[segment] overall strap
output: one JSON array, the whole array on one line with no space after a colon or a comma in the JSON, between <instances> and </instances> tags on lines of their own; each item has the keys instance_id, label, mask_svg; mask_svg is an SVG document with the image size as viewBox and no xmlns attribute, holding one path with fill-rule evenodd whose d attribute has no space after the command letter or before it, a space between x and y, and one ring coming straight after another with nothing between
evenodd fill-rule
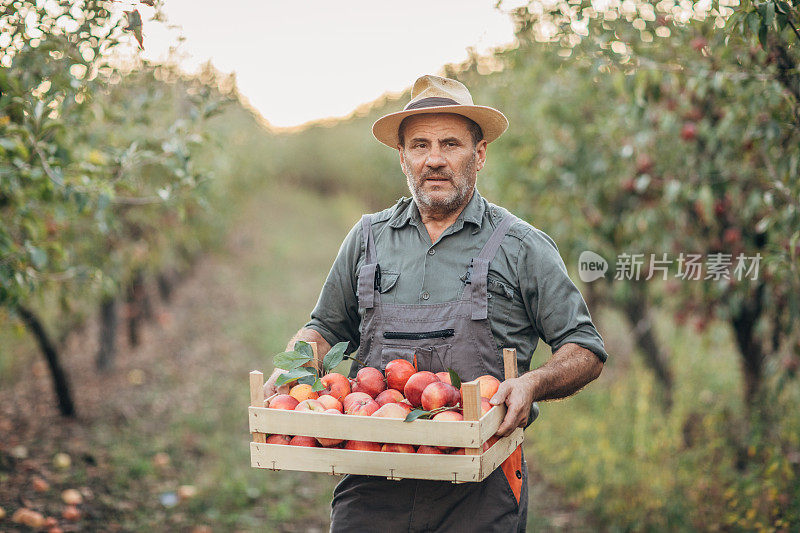
<instances>
[{"instance_id":1,"label":"overall strap","mask_svg":"<svg viewBox=\"0 0 800 533\"><path fill-rule=\"evenodd\" d=\"M362 233L362 239L365 244L365 260L359 271L357 295L360 307L366 308L373 308L375 303L376 283L376 277L378 270L377 258L371 225L372 217L366 213L361 219Z\"/></svg>"},{"instance_id":2,"label":"overall strap","mask_svg":"<svg viewBox=\"0 0 800 533\"><path fill-rule=\"evenodd\" d=\"M472 313L471 320L481 320L488 318L488 305L487 296L489 263L498 251L500 245L512 223L516 220L515 216L509 213L502 220L495 229L477 257L473 258L470 269L469 286Z\"/></svg>"}]
</instances>

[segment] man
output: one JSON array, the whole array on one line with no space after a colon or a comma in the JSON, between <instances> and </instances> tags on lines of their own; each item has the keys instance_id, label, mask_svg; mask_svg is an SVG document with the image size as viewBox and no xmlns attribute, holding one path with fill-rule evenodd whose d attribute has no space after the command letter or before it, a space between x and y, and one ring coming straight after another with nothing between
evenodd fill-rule
<instances>
[{"instance_id":1,"label":"man","mask_svg":"<svg viewBox=\"0 0 800 533\"><path fill-rule=\"evenodd\" d=\"M527 371L539 337L552 346L553 355L543 366L502 383L491 404L506 403L508 412L497 433L503 436L528 423L534 402L570 396L599 375L607 355L581 295L569 278L553 241L546 234L483 199L475 189L477 174L485 164L488 144L505 131L509 122L496 109L474 105L467 88L456 80L424 75L415 82L410 102L403 111L384 116L372 126L376 139L399 151L400 163L412 196L379 213L365 216L345 238L309 321L289 343L289 350L297 339L316 342L322 355L336 342L347 340L365 365L382 368L394 358L416 359L422 369L438 372L453 367L465 381L489 373L503 380L502 347L517 348L519 369ZM527 511L527 469L520 448L482 483L455 483L420 480L391 481L371 476L346 476L335 489L332 505L332 531L524 531ZM281 371L276 370L268 381L272 385ZM351 376L359 369L354 363Z\"/></svg>"}]
</instances>

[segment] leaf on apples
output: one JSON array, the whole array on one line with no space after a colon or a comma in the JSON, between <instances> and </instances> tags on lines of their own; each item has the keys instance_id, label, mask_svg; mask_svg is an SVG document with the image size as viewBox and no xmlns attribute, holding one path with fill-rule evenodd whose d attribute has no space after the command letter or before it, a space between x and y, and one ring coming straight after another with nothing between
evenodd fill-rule
<instances>
[{"instance_id":1,"label":"leaf on apples","mask_svg":"<svg viewBox=\"0 0 800 533\"><path fill-rule=\"evenodd\" d=\"M431 412L426 410L420 409L414 409L408 414L404 420L404 422L411 422L421 417L426 418L430 417Z\"/></svg>"},{"instance_id":2,"label":"leaf on apples","mask_svg":"<svg viewBox=\"0 0 800 533\"><path fill-rule=\"evenodd\" d=\"M462 383L460 377L457 373L456 371L451 368L447 368L449 373L452 386L456 388L456 389L460 389Z\"/></svg>"},{"instance_id":3,"label":"leaf on apples","mask_svg":"<svg viewBox=\"0 0 800 533\"><path fill-rule=\"evenodd\" d=\"M325 389L320 379L315 379L315 380L312 386L312 391L319 392Z\"/></svg>"},{"instance_id":4,"label":"leaf on apples","mask_svg":"<svg viewBox=\"0 0 800 533\"><path fill-rule=\"evenodd\" d=\"M307 355L299 353L295 351L287 351L274 356L273 361L275 367L287 370L293 370L307 363L311 360Z\"/></svg>"},{"instance_id":5,"label":"leaf on apples","mask_svg":"<svg viewBox=\"0 0 800 533\"><path fill-rule=\"evenodd\" d=\"M295 343L294 347L294 351L305 355L311 359L315 358L314 357L314 352L310 344L305 341L300 340Z\"/></svg>"},{"instance_id":6,"label":"leaf on apples","mask_svg":"<svg viewBox=\"0 0 800 533\"><path fill-rule=\"evenodd\" d=\"M309 376L313 379L315 375L305 368L302 367L291 370L288 372L280 375L276 380L276 387L304 377Z\"/></svg>"},{"instance_id":7,"label":"leaf on apples","mask_svg":"<svg viewBox=\"0 0 800 533\"><path fill-rule=\"evenodd\" d=\"M348 346L348 342L341 342L334 345L327 353L323 361L323 369L325 373L331 372L335 367L341 363L345 355L345 350Z\"/></svg>"}]
</instances>

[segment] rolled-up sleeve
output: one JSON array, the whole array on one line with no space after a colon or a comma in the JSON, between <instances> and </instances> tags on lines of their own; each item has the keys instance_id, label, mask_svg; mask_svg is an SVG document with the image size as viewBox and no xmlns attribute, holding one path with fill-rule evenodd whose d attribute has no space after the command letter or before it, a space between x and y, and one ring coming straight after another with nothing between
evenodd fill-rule
<instances>
[{"instance_id":1,"label":"rolled-up sleeve","mask_svg":"<svg viewBox=\"0 0 800 533\"><path fill-rule=\"evenodd\" d=\"M607 359L607 355L602 338L592 322L588 308L580 292L568 275L567 269L555 243L547 234L533 227L524 240L524 244L517 259L520 285L527 310L542 340L548 344L554 352L566 343L574 343L591 351L604 363Z\"/></svg>"},{"instance_id":2,"label":"rolled-up sleeve","mask_svg":"<svg viewBox=\"0 0 800 533\"><path fill-rule=\"evenodd\" d=\"M320 293L317 303L311 314L311 319L304 327L317 331L330 345L344 341L350 342L346 353L355 352L360 342L359 332L360 318L358 311L357 284L357 268L362 246L361 226L358 222L345 238Z\"/></svg>"}]
</instances>

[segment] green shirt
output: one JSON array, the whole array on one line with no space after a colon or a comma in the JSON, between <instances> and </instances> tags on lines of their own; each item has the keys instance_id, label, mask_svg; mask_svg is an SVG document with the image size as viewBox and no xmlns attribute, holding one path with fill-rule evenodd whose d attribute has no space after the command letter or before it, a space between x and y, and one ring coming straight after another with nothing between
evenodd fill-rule
<instances>
[{"instance_id":1,"label":"green shirt","mask_svg":"<svg viewBox=\"0 0 800 533\"><path fill-rule=\"evenodd\" d=\"M593 324L585 301L569 277L554 241L542 231L521 220L512 224L490 264L488 276L488 318L498 351L504 347L516 347L520 370L530 368L531 358L540 337L554 352L567 343L575 343L594 352L604 363L607 357L602 339ZM381 274L381 301L385 303L412 304L435 304L459 299L465 286L464 282L471 258L477 256L506 211L487 201L475 190L473 197L454 223L432 244L415 202L408 198L401 198L396 205L373 215L372 227ZM360 221L352 229L343 242L306 327L317 331L329 344L349 340L348 354L356 349L360 340L359 327L364 310L359 310L357 295L358 272L366 257Z\"/></svg>"}]
</instances>

